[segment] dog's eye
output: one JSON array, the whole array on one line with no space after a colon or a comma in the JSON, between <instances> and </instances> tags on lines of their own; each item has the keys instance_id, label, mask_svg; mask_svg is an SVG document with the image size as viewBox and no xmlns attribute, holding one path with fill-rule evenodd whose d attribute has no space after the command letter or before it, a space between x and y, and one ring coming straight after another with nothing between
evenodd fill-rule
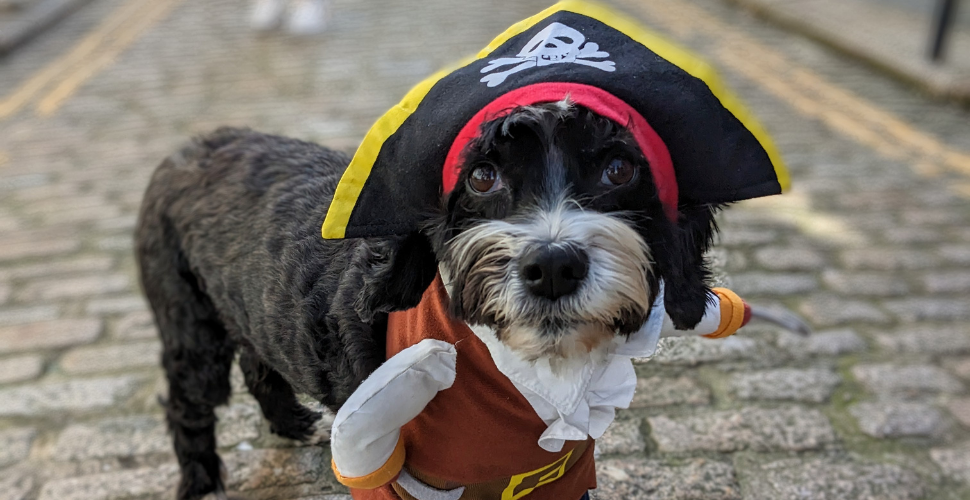
<instances>
[{"instance_id":1,"label":"dog's eye","mask_svg":"<svg viewBox=\"0 0 970 500\"><path fill-rule=\"evenodd\" d=\"M606 185L615 186L626 184L634 179L636 172L635 167L627 160L620 158L614 158L604 170L601 178L601 182Z\"/></svg>"},{"instance_id":2,"label":"dog's eye","mask_svg":"<svg viewBox=\"0 0 970 500\"><path fill-rule=\"evenodd\" d=\"M495 168L489 165L483 165L474 169L469 177L468 183L471 189L479 193L490 193L496 191L502 187L502 182L498 173Z\"/></svg>"}]
</instances>

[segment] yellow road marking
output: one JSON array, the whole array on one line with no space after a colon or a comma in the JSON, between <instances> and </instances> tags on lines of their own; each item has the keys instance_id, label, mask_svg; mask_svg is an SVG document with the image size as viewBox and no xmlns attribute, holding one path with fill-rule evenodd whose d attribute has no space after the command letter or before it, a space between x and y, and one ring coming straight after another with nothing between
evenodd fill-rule
<instances>
[{"instance_id":1,"label":"yellow road marking","mask_svg":"<svg viewBox=\"0 0 970 500\"><path fill-rule=\"evenodd\" d=\"M962 196L970 198L970 183L959 183L952 186L952 190L958 194Z\"/></svg>"},{"instance_id":2,"label":"yellow road marking","mask_svg":"<svg viewBox=\"0 0 970 500\"><path fill-rule=\"evenodd\" d=\"M952 148L931 135L922 132L899 117L828 81L810 69L788 61L785 56L709 14L703 9L683 1L659 0L619 0L623 4L649 18L653 18L679 36L696 33L717 33L719 46L714 55L718 62L747 78L790 105L803 115L818 119L834 130L874 150L887 158L907 161L919 175L936 175L942 168L970 177L970 154Z\"/></svg>"},{"instance_id":3,"label":"yellow road marking","mask_svg":"<svg viewBox=\"0 0 970 500\"><path fill-rule=\"evenodd\" d=\"M0 121L16 113L31 101L30 100L65 72L85 63L110 38L117 29L130 23L132 18L148 8L153 3L142 0L130 0L116 9L99 25L79 42L72 50L50 63L39 71L0 101Z\"/></svg>"},{"instance_id":4,"label":"yellow road marking","mask_svg":"<svg viewBox=\"0 0 970 500\"><path fill-rule=\"evenodd\" d=\"M141 13L140 17L124 27L113 36L97 56L89 60L83 65L78 66L69 74L52 90L39 101L36 108L37 113L42 116L49 116L57 111L64 102L76 92L78 88L102 70L112 64L120 54L126 50L131 44L156 23L168 15L175 8L184 0L163 0L149 3L152 8L147 12Z\"/></svg>"},{"instance_id":5,"label":"yellow road marking","mask_svg":"<svg viewBox=\"0 0 970 500\"><path fill-rule=\"evenodd\" d=\"M859 247L868 244L868 239L864 234L852 228L843 218L817 210L813 207L812 198L805 191L800 189L796 186L783 196L774 196L752 199L741 202L741 206L752 208L771 215L788 223L792 223L803 233L818 239L825 240L838 245Z\"/></svg>"},{"instance_id":6,"label":"yellow road marking","mask_svg":"<svg viewBox=\"0 0 970 500\"><path fill-rule=\"evenodd\" d=\"M0 167L4 166L5 164L9 162L9 157L5 152L1 151L0 151Z\"/></svg>"}]
</instances>

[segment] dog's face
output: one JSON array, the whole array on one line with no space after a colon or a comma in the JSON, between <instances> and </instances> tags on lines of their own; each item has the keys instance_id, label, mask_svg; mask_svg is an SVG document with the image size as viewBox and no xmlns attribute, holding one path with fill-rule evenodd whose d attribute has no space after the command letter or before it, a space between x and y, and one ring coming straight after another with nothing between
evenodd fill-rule
<instances>
[{"instance_id":1,"label":"dog's face","mask_svg":"<svg viewBox=\"0 0 970 500\"><path fill-rule=\"evenodd\" d=\"M684 231L665 217L647 162L630 132L624 126L565 101L519 108L504 117L484 124L480 136L465 149L458 184L445 200L444 213L430 230L436 253L451 279L452 313L470 323L494 327L499 339L528 359L564 357L590 352L619 334L626 335L640 329L648 316L662 276L667 280L667 295L671 294L670 274L699 274L699 312L688 303L683 326L693 326L703 314L706 272L701 257L711 235L701 235L695 246L698 258L689 263L683 249ZM709 217L704 226L709 233L714 229Z\"/></svg>"}]
</instances>

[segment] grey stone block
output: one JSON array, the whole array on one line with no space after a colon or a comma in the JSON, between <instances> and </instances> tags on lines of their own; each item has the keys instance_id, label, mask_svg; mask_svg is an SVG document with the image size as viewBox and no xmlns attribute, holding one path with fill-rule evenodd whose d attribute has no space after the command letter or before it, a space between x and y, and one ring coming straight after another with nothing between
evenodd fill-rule
<instances>
[{"instance_id":1,"label":"grey stone block","mask_svg":"<svg viewBox=\"0 0 970 500\"><path fill-rule=\"evenodd\" d=\"M849 329L812 332L808 337L788 332L782 332L778 338L778 344L794 356L801 357L812 355L824 355L833 356L864 351L868 348L865 340L853 330Z\"/></svg>"},{"instance_id":2,"label":"grey stone block","mask_svg":"<svg viewBox=\"0 0 970 500\"><path fill-rule=\"evenodd\" d=\"M810 248L800 247L769 247L758 249L754 255L756 262L765 269L779 271L813 271L822 268L825 263L823 256L818 252Z\"/></svg>"},{"instance_id":3,"label":"grey stone block","mask_svg":"<svg viewBox=\"0 0 970 500\"><path fill-rule=\"evenodd\" d=\"M719 236L719 244L728 247L740 247L762 245L776 241L777 237L777 232L770 230L760 230L741 228L733 228L730 230L721 232Z\"/></svg>"},{"instance_id":4,"label":"grey stone block","mask_svg":"<svg viewBox=\"0 0 970 500\"><path fill-rule=\"evenodd\" d=\"M735 480L733 468L729 465L721 462L705 459L691 459L675 464L655 460L637 459L614 459L597 462L597 478L598 488L591 493L594 500L641 500L656 499L679 500L741 500L740 488Z\"/></svg>"},{"instance_id":5,"label":"grey stone block","mask_svg":"<svg viewBox=\"0 0 970 500\"><path fill-rule=\"evenodd\" d=\"M9 241L0 247L0 261L12 261L32 257L49 256L74 252L80 248L81 244L79 239L67 237L67 238L47 240L21 241Z\"/></svg>"},{"instance_id":6,"label":"grey stone block","mask_svg":"<svg viewBox=\"0 0 970 500\"><path fill-rule=\"evenodd\" d=\"M883 231L884 237L889 243L897 244L916 243L934 243L938 242L942 239L939 231L924 227L897 227L887 229Z\"/></svg>"},{"instance_id":7,"label":"grey stone block","mask_svg":"<svg viewBox=\"0 0 970 500\"><path fill-rule=\"evenodd\" d=\"M636 392L631 403L630 408L667 406L674 405L706 405L710 399L710 390L692 378L684 376L675 378L658 376L652 377L638 379Z\"/></svg>"},{"instance_id":8,"label":"grey stone block","mask_svg":"<svg viewBox=\"0 0 970 500\"><path fill-rule=\"evenodd\" d=\"M767 356L765 345L756 340L739 336L734 336L723 339L710 339L695 337L678 337L661 339L657 352L649 361L664 365L676 365L693 366L704 363L746 360L758 358L764 360Z\"/></svg>"},{"instance_id":9,"label":"grey stone block","mask_svg":"<svg viewBox=\"0 0 970 500\"><path fill-rule=\"evenodd\" d=\"M954 372L958 376L966 380L970 380L970 357L967 357L950 360L947 364L948 368Z\"/></svg>"},{"instance_id":10,"label":"grey stone block","mask_svg":"<svg viewBox=\"0 0 970 500\"><path fill-rule=\"evenodd\" d=\"M930 293L966 293L970 292L970 273L966 272L952 272L936 273L923 276L922 279L925 290Z\"/></svg>"},{"instance_id":11,"label":"grey stone block","mask_svg":"<svg viewBox=\"0 0 970 500\"><path fill-rule=\"evenodd\" d=\"M52 452L52 459L60 461L82 460L94 458L129 457L140 455L163 453L171 453L172 447L163 418L155 416L140 416L109 419L89 424L72 424L60 433Z\"/></svg>"},{"instance_id":12,"label":"grey stone block","mask_svg":"<svg viewBox=\"0 0 970 500\"><path fill-rule=\"evenodd\" d=\"M14 467L12 468L0 471L0 500L26 500L31 493L36 482L34 477L27 468L20 468Z\"/></svg>"},{"instance_id":13,"label":"grey stone block","mask_svg":"<svg viewBox=\"0 0 970 500\"><path fill-rule=\"evenodd\" d=\"M629 454L645 451L646 445L640 430L642 419L632 419L630 420L620 420L614 421L603 435L595 443L595 452L596 456L603 454Z\"/></svg>"},{"instance_id":14,"label":"grey stone block","mask_svg":"<svg viewBox=\"0 0 970 500\"><path fill-rule=\"evenodd\" d=\"M219 419L217 425L217 444L221 447L234 446L244 441L257 439L260 435L260 427L262 420L262 414L256 402L251 400L243 403L235 403L228 406L218 407L216 411Z\"/></svg>"},{"instance_id":15,"label":"grey stone block","mask_svg":"<svg viewBox=\"0 0 970 500\"><path fill-rule=\"evenodd\" d=\"M739 467L745 500L828 500L841 499L864 500L915 500L923 497L924 490L919 476L912 471L896 465L878 464L827 458L811 459L787 459L761 464L744 465Z\"/></svg>"},{"instance_id":16,"label":"grey stone block","mask_svg":"<svg viewBox=\"0 0 970 500\"><path fill-rule=\"evenodd\" d=\"M887 364L873 364L857 365L852 368L853 376L869 390L877 394L888 394L907 397L917 397L930 393L961 393L964 389L961 382L941 368L931 365L898 365L886 363Z\"/></svg>"},{"instance_id":17,"label":"grey stone block","mask_svg":"<svg viewBox=\"0 0 970 500\"><path fill-rule=\"evenodd\" d=\"M970 328L962 324L940 326L915 325L906 327L893 332L877 334L875 338L879 345L887 350L910 353L949 354L970 353Z\"/></svg>"},{"instance_id":18,"label":"grey stone block","mask_svg":"<svg viewBox=\"0 0 970 500\"><path fill-rule=\"evenodd\" d=\"M880 297L904 295L909 292L909 286L898 275L890 274L864 273L851 273L832 270L826 270L823 274L823 281L827 287L839 293L846 295L872 296Z\"/></svg>"},{"instance_id":19,"label":"grey stone block","mask_svg":"<svg viewBox=\"0 0 970 500\"><path fill-rule=\"evenodd\" d=\"M0 384L6 384L27 381L37 378L43 372L44 366L43 357L32 355L9 358L0 359Z\"/></svg>"},{"instance_id":20,"label":"grey stone block","mask_svg":"<svg viewBox=\"0 0 970 500\"><path fill-rule=\"evenodd\" d=\"M121 314L132 312L144 311L148 307L144 299L139 295L125 295L127 296L97 298L89 301L85 308L85 312L90 315Z\"/></svg>"},{"instance_id":21,"label":"grey stone block","mask_svg":"<svg viewBox=\"0 0 970 500\"><path fill-rule=\"evenodd\" d=\"M841 325L855 322L873 324L882 324L890 322L890 318L884 312L874 305L868 302L831 296L814 296L801 303L799 310L807 320L812 323L823 327Z\"/></svg>"},{"instance_id":22,"label":"grey stone block","mask_svg":"<svg viewBox=\"0 0 970 500\"><path fill-rule=\"evenodd\" d=\"M830 369L786 369L780 369L746 373L739 373L732 376L729 384L732 391L739 399L750 400L787 400L819 403L827 400L835 389L841 382L841 377Z\"/></svg>"},{"instance_id":23,"label":"grey stone block","mask_svg":"<svg viewBox=\"0 0 970 500\"><path fill-rule=\"evenodd\" d=\"M42 280L25 285L17 295L18 299L22 301L48 301L57 299L87 297L95 295L102 295L126 290L130 285L130 279L125 275L115 274L106 276L102 275L96 275L81 277L53 279Z\"/></svg>"},{"instance_id":24,"label":"grey stone block","mask_svg":"<svg viewBox=\"0 0 970 500\"><path fill-rule=\"evenodd\" d=\"M857 270L865 269L887 271L919 269L925 269L936 265L939 261L934 254L928 252L916 250L882 249L868 247L864 248L847 250L842 253L841 260L848 269Z\"/></svg>"},{"instance_id":25,"label":"grey stone block","mask_svg":"<svg viewBox=\"0 0 970 500\"><path fill-rule=\"evenodd\" d=\"M943 259L950 263L962 265L970 264L970 245L944 245L939 248L939 253Z\"/></svg>"},{"instance_id":26,"label":"grey stone block","mask_svg":"<svg viewBox=\"0 0 970 500\"><path fill-rule=\"evenodd\" d=\"M29 351L29 350L59 348L88 343L96 339L102 331L102 321L95 319L72 319L70 320L58 320L10 326L0 328L0 353Z\"/></svg>"},{"instance_id":27,"label":"grey stone block","mask_svg":"<svg viewBox=\"0 0 970 500\"><path fill-rule=\"evenodd\" d=\"M0 468L19 462L27 458L30 452L31 446L38 432L33 428L11 428L9 429L0 430Z\"/></svg>"},{"instance_id":28,"label":"grey stone block","mask_svg":"<svg viewBox=\"0 0 970 500\"><path fill-rule=\"evenodd\" d=\"M142 378L131 376L75 380L14 387L0 390L0 400L7 402L0 406L0 416L41 416L53 411L86 411L104 408L118 403L132 394L141 382Z\"/></svg>"},{"instance_id":29,"label":"grey stone block","mask_svg":"<svg viewBox=\"0 0 970 500\"><path fill-rule=\"evenodd\" d=\"M36 323L51 320L58 318L60 312L60 308L56 306L31 306L27 307L21 307L0 309L0 326L21 325L28 323Z\"/></svg>"},{"instance_id":30,"label":"grey stone block","mask_svg":"<svg viewBox=\"0 0 970 500\"><path fill-rule=\"evenodd\" d=\"M85 374L160 366L161 358L161 345L160 341L152 341L100 346L79 347L67 352L60 360L60 366L67 374Z\"/></svg>"},{"instance_id":31,"label":"grey stone block","mask_svg":"<svg viewBox=\"0 0 970 500\"><path fill-rule=\"evenodd\" d=\"M968 428L970 428L970 398L960 398L949 401L947 407L955 418L963 425Z\"/></svg>"},{"instance_id":32,"label":"grey stone block","mask_svg":"<svg viewBox=\"0 0 970 500\"><path fill-rule=\"evenodd\" d=\"M322 473L330 468L329 457L320 447L309 447L305 448L279 449L261 449L224 453L223 458L229 471L227 488L240 491L303 484L316 481Z\"/></svg>"},{"instance_id":33,"label":"grey stone block","mask_svg":"<svg viewBox=\"0 0 970 500\"><path fill-rule=\"evenodd\" d=\"M849 412L856 420L861 430L867 435L878 438L892 438L912 436L933 436L939 434L945 427L945 421L939 409L925 403L896 401L882 401L880 402L863 402L850 407Z\"/></svg>"},{"instance_id":34,"label":"grey stone block","mask_svg":"<svg viewBox=\"0 0 970 500\"><path fill-rule=\"evenodd\" d=\"M954 480L970 485L970 444L964 443L962 447L948 448L937 448L930 451L930 456L935 463L940 467L947 476Z\"/></svg>"},{"instance_id":35,"label":"grey stone block","mask_svg":"<svg viewBox=\"0 0 970 500\"><path fill-rule=\"evenodd\" d=\"M164 494L174 495L179 476L178 465L173 463L159 466L110 472L49 481L42 487L38 500L88 500L95 499L116 500L147 497L158 497Z\"/></svg>"},{"instance_id":36,"label":"grey stone block","mask_svg":"<svg viewBox=\"0 0 970 500\"><path fill-rule=\"evenodd\" d=\"M819 411L802 407L793 407L766 409L750 407L736 410L697 413L684 417L653 416L648 418L651 429L651 436L663 452L717 451L724 452L744 450L767 451L799 451L820 448L835 441L835 434L828 419Z\"/></svg>"},{"instance_id":37,"label":"grey stone block","mask_svg":"<svg viewBox=\"0 0 970 500\"><path fill-rule=\"evenodd\" d=\"M795 295L813 291L818 288L818 283L815 277L809 274L798 274L788 273L784 274L766 273L747 273L743 274L737 274L730 277L731 287L739 294L743 296L769 295L780 296Z\"/></svg>"},{"instance_id":38,"label":"grey stone block","mask_svg":"<svg viewBox=\"0 0 970 500\"><path fill-rule=\"evenodd\" d=\"M910 322L931 321L945 321L970 319L970 300L964 298L960 299L942 298L910 298L883 302L883 307L902 321Z\"/></svg>"},{"instance_id":39,"label":"grey stone block","mask_svg":"<svg viewBox=\"0 0 970 500\"><path fill-rule=\"evenodd\" d=\"M58 275L68 275L87 272L101 272L110 270L114 263L114 259L106 255L93 255L63 260L57 260L40 264L22 264L6 268L0 269L0 279L21 279L40 278Z\"/></svg>"},{"instance_id":40,"label":"grey stone block","mask_svg":"<svg viewBox=\"0 0 970 500\"><path fill-rule=\"evenodd\" d=\"M153 317L149 311L143 310L128 313L119 319L115 324L112 330L112 335L116 338L125 340L146 339L154 339L159 337L155 326Z\"/></svg>"}]
</instances>

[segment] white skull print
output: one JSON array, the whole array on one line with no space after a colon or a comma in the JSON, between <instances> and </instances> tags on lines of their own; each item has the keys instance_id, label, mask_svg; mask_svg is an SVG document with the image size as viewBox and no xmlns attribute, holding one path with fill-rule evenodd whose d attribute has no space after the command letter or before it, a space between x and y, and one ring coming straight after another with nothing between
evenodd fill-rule
<instances>
[{"instance_id":1,"label":"white skull print","mask_svg":"<svg viewBox=\"0 0 970 500\"><path fill-rule=\"evenodd\" d=\"M480 80L490 87L494 87L503 83L508 76L530 68L565 63L581 64L609 72L615 71L615 63L610 60L593 60L607 58L611 54L599 50L598 44L586 41L585 36L577 30L561 23L554 22L535 35L515 57L493 59L480 72L489 73L502 67L515 64L515 66L504 71L488 74Z\"/></svg>"}]
</instances>

